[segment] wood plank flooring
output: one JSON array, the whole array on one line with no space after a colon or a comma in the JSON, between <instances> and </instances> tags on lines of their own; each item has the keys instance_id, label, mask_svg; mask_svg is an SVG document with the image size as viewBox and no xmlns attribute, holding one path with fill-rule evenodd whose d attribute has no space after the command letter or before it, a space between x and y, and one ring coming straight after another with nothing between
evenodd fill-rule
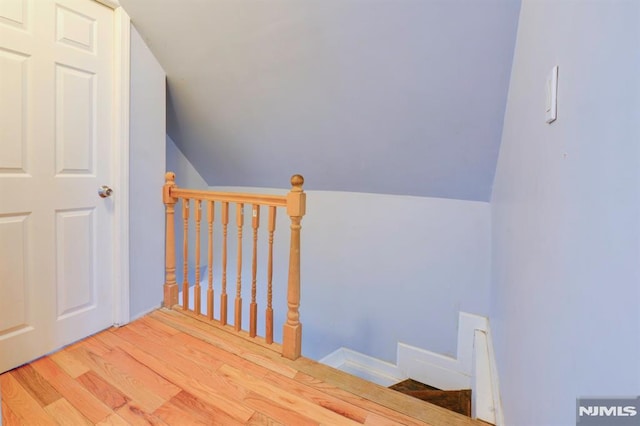
<instances>
[{"instance_id":1,"label":"wood plank flooring","mask_svg":"<svg viewBox=\"0 0 640 426\"><path fill-rule=\"evenodd\" d=\"M55 353L1 375L0 384L3 426L24 425L351 425L478 425L482 423L343 373L305 358L292 361L284 359L275 351L174 311L162 309L123 327L109 329Z\"/></svg>"}]
</instances>

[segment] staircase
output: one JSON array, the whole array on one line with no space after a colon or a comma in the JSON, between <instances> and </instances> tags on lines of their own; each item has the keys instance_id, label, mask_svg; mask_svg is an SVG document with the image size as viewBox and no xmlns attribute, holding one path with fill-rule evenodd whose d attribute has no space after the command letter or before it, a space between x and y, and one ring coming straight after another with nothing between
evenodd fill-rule
<instances>
[{"instance_id":1,"label":"staircase","mask_svg":"<svg viewBox=\"0 0 640 426\"><path fill-rule=\"evenodd\" d=\"M419 399L466 416L471 418L471 389L455 390L441 390L436 388L411 379L400 382L388 387L391 389Z\"/></svg>"},{"instance_id":2,"label":"staircase","mask_svg":"<svg viewBox=\"0 0 640 426\"><path fill-rule=\"evenodd\" d=\"M366 355L347 348L340 348L323 358L320 362L374 383L445 408L460 414L494 425L503 426L504 422L500 402L499 389L489 325L487 318L472 314L460 312L458 327L457 352L455 357L440 354L399 342L395 364ZM405 381L411 377L415 381ZM470 407L473 400L473 411ZM431 386L423 385L428 382Z\"/></svg>"}]
</instances>

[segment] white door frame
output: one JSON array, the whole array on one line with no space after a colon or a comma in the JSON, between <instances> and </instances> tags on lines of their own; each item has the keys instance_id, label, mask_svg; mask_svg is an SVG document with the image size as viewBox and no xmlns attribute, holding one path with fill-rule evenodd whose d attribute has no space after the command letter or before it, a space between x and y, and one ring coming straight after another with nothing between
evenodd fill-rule
<instances>
[{"instance_id":1,"label":"white door frame","mask_svg":"<svg viewBox=\"0 0 640 426\"><path fill-rule=\"evenodd\" d=\"M114 276L113 288L114 294L113 319L114 325L124 325L130 321L129 278L129 129L130 107L130 18L121 6L117 0L94 0L114 10L114 75L115 98L113 103L115 124L113 145L114 149L113 175L115 180L113 196L115 209L114 214L115 227L113 260Z\"/></svg>"}]
</instances>

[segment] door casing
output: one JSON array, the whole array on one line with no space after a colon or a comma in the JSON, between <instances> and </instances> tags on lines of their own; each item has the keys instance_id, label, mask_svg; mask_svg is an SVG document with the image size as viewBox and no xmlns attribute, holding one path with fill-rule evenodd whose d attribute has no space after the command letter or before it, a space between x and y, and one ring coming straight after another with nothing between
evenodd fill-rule
<instances>
[{"instance_id":1,"label":"door casing","mask_svg":"<svg viewBox=\"0 0 640 426\"><path fill-rule=\"evenodd\" d=\"M93 0L114 9L115 39L115 68L114 83L115 87L114 112L114 118L115 124L113 145L115 149L113 166L117 189L114 193L116 235L114 237L114 284L113 282L114 300L113 324L117 326L126 324L130 321L129 278L129 131L130 109L130 19L128 15L116 0Z\"/></svg>"}]
</instances>

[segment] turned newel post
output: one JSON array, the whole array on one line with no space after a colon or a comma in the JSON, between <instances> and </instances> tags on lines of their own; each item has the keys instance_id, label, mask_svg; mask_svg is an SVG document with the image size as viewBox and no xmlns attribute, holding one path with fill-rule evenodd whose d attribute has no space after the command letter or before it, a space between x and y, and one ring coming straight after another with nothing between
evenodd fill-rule
<instances>
[{"instance_id":1,"label":"turned newel post","mask_svg":"<svg viewBox=\"0 0 640 426\"><path fill-rule=\"evenodd\" d=\"M175 174L172 172L167 172L165 176L165 183L163 187L163 201L166 207L166 224L165 271L166 275L164 287L164 294L163 307L171 307L178 303L178 287L176 281L175 252L175 234L174 221L175 205L178 199L171 196L171 192L172 188L176 187L175 180Z\"/></svg>"},{"instance_id":2,"label":"turned newel post","mask_svg":"<svg viewBox=\"0 0 640 426\"><path fill-rule=\"evenodd\" d=\"M305 213L306 195L303 191L302 186L304 182L304 178L300 175L294 175L291 179L292 190L287 194L287 213L290 217L291 221L291 233L290 252L287 296L288 304L287 318L283 328L283 356L293 360L299 358L301 354L301 335L302 325L299 320L300 290L300 240L301 220Z\"/></svg>"}]
</instances>

